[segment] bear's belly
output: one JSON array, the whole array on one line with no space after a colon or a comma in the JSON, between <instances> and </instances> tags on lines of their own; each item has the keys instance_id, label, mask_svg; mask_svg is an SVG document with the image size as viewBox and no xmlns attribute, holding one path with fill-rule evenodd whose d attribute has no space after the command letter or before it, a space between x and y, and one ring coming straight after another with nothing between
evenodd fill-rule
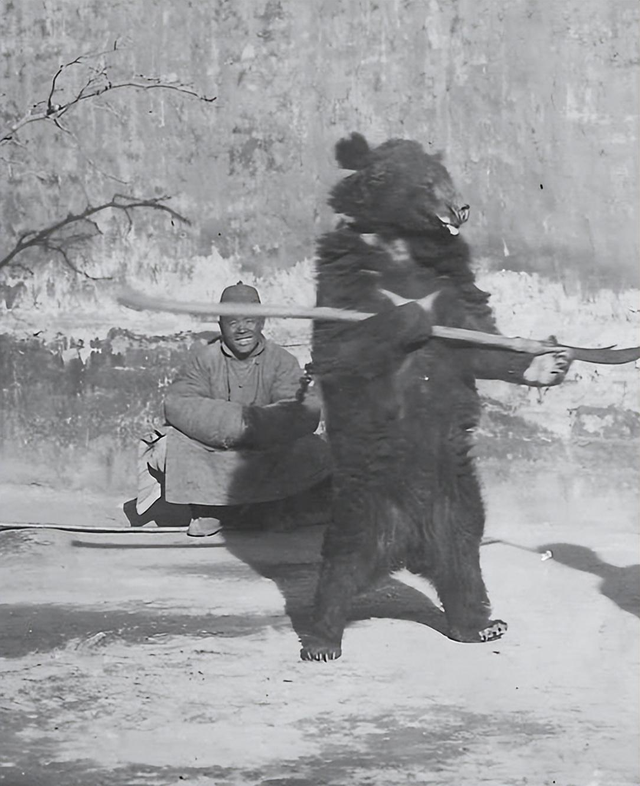
<instances>
[{"instance_id":1,"label":"bear's belly","mask_svg":"<svg viewBox=\"0 0 640 786\"><path fill-rule=\"evenodd\" d=\"M369 482L404 483L411 477L418 484L441 463L457 459L463 445L469 446L470 432L477 423L479 412L478 397L474 387L469 385L464 370L456 366L455 360L426 351L413 353L396 373L369 380L347 380L323 387L327 431L337 472L346 474L355 479L369 478Z\"/></svg>"}]
</instances>

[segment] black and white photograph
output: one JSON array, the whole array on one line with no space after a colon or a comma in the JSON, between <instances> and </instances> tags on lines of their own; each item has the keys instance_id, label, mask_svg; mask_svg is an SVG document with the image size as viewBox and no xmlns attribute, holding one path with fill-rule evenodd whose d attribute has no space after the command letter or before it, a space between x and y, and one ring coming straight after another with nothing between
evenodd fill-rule
<instances>
[{"instance_id":1,"label":"black and white photograph","mask_svg":"<svg viewBox=\"0 0 640 786\"><path fill-rule=\"evenodd\" d=\"M640 5L623 0L0 0L0 786L639 786L640 769Z\"/></svg>"}]
</instances>

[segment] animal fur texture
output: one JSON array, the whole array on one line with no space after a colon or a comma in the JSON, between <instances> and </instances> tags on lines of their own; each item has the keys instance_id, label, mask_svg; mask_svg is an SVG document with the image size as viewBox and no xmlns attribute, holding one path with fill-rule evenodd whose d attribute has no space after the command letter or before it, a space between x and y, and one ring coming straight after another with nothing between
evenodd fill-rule
<instances>
[{"instance_id":1,"label":"animal fur texture","mask_svg":"<svg viewBox=\"0 0 640 786\"><path fill-rule=\"evenodd\" d=\"M380 577L402 567L431 580L439 595L453 640L474 642L495 639L506 631L506 623L492 619L478 554L486 520L480 488L469 451L481 411L476 378L499 379L521 384L540 384L538 374L524 375L534 358L500 349L481 349L429 337L432 323L498 333L487 295L476 286L468 247L458 230L469 214L439 156L428 155L417 142L393 139L372 150L363 136L354 133L335 146L339 165L355 170L334 187L328 203L345 218L339 228L320 239L317 268L317 305L370 311L375 316L356 324L316 322L313 337L313 365L324 399L326 427L334 462L333 517L323 545L323 562L316 595L314 632L303 641L302 659L327 660L339 657L352 599ZM414 300L439 291L433 310L429 314L417 303L395 306L381 289ZM562 380L568 362L560 361L551 377L554 384Z\"/></svg>"}]
</instances>

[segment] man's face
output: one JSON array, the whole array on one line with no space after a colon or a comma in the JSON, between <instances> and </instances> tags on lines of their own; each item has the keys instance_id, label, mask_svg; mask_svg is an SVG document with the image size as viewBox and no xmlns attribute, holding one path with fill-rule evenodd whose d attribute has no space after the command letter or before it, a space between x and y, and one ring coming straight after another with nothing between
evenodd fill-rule
<instances>
[{"instance_id":1,"label":"man's face","mask_svg":"<svg viewBox=\"0 0 640 786\"><path fill-rule=\"evenodd\" d=\"M236 357L241 358L247 357L256 347L260 339L264 322L264 318L242 317L230 317L220 317L219 323L222 336L226 345Z\"/></svg>"}]
</instances>

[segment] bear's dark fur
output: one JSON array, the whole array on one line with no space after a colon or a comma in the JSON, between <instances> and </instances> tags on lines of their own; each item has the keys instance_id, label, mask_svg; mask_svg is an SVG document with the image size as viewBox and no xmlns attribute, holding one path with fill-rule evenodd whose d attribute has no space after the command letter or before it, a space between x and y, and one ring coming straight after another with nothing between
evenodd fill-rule
<instances>
[{"instance_id":1,"label":"bear's dark fur","mask_svg":"<svg viewBox=\"0 0 640 786\"><path fill-rule=\"evenodd\" d=\"M355 134L337 144L336 155L341 167L356 170L333 188L329 204L347 218L340 227L320 240L317 271L317 305L361 310L375 315L361 323L315 322L313 341L313 364L324 400L327 432L334 460L333 520L324 539L322 568L316 597L314 633L303 645L302 658L324 660L338 657L352 598L385 573L404 567L432 581L443 604L452 639L474 642L497 638L507 625L490 619L490 607L480 568L479 551L484 525L484 506L469 450L480 410L475 378L500 379L525 384L523 374L533 357L503 350L485 349L429 338L431 323L497 333L487 294L475 287L468 247L457 230L468 214L468 206L462 206L440 157L429 155L415 142L393 139L372 150L362 136ZM431 315L417 304L394 305L381 289L414 300L440 290Z\"/></svg>"}]
</instances>

